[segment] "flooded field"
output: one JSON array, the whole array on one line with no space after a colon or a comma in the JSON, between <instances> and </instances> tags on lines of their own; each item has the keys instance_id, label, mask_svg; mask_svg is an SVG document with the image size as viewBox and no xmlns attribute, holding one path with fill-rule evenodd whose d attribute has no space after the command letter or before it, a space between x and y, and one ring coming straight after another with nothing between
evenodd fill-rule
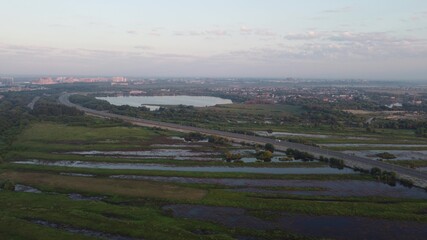
<instances>
[{"instance_id":1,"label":"flooded field","mask_svg":"<svg viewBox=\"0 0 427 240\"><path fill-rule=\"evenodd\" d=\"M40 190L33 187L19 184L16 184L13 191L18 192L35 193L43 193Z\"/></svg>"},{"instance_id":2,"label":"flooded field","mask_svg":"<svg viewBox=\"0 0 427 240\"><path fill-rule=\"evenodd\" d=\"M369 144L349 143L334 143L332 144L319 144L320 146L331 147L357 147L376 148L427 148L427 145L409 144Z\"/></svg>"},{"instance_id":3,"label":"flooded field","mask_svg":"<svg viewBox=\"0 0 427 240\"><path fill-rule=\"evenodd\" d=\"M315 216L299 214L292 214L285 212L274 212L275 220L267 220L253 216L245 209L229 207L218 207L199 205L193 205L179 204L166 206L162 209L172 212L175 217L178 217L219 223L228 227L233 227L266 230L271 230L278 229L299 234L306 236L339 239L349 239L353 240L366 239L386 240L393 239L399 239L395 236L405 236L406 239L419 240L424 239L427 234L427 223L423 223L404 221L383 220L360 217L334 216ZM267 211L266 215L271 215ZM382 230L378 230L380 225Z\"/></svg>"},{"instance_id":4,"label":"flooded field","mask_svg":"<svg viewBox=\"0 0 427 240\"><path fill-rule=\"evenodd\" d=\"M94 174L90 174L74 173L67 173L61 172L60 175L67 176L82 177L95 177L95 175Z\"/></svg>"},{"instance_id":5,"label":"flooded field","mask_svg":"<svg viewBox=\"0 0 427 240\"><path fill-rule=\"evenodd\" d=\"M49 166L58 166L65 167L84 168L107 169L118 169L141 170L153 170L172 171L195 172L225 172L248 173L273 174L356 174L353 170L345 168L341 170L328 167L314 167L292 168L284 168L262 167L257 168L255 167L222 167L218 166L212 167L204 167L192 166L188 167L168 165L156 164L130 163L109 163L95 162L73 161L54 161L29 160L27 161L18 161L12 162L18 164L36 165Z\"/></svg>"},{"instance_id":6,"label":"flooded field","mask_svg":"<svg viewBox=\"0 0 427 240\"><path fill-rule=\"evenodd\" d=\"M68 197L73 200L78 201L100 201L106 198L107 197L99 196L84 196L80 194L76 193L72 193L68 194Z\"/></svg>"},{"instance_id":7,"label":"flooded field","mask_svg":"<svg viewBox=\"0 0 427 240\"><path fill-rule=\"evenodd\" d=\"M323 139L334 138L339 138L357 140L375 140L375 138L364 137L346 136L327 135L321 134L307 134L303 133L283 132L276 132L258 131L253 132L257 135L265 137L294 137L313 138Z\"/></svg>"},{"instance_id":8,"label":"flooded field","mask_svg":"<svg viewBox=\"0 0 427 240\"><path fill-rule=\"evenodd\" d=\"M138 156L145 157L149 156L158 157L173 157L177 156L181 157L200 156L204 156L221 155L217 152L197 152L186 149L153 149L155 150L139 151L86 151L68 152L65 154L81 155L85 155L118 156Z\"/></svg>"},{"instance_id":9,"label":"flooded field","mask_svg":"<svg viewBox=\"0 0 427 240\"><path fill-rule=\"evenodd\" d=\"M206 152L194 151L187 149L153 149L155 150L139 151L87 151L67 152L63 154L87 156L106 156L115 158L130 159L164 159L181 160L204 161L223 161L223 158L221 157L222 153L216 152Z\"/></svg>"},{"instance_id":10,"label":"flooded field","mask_svg":"<svg viewBox=\"0 0 427 240\"><path fill-rule=\"evenodd\" d=\"M283 137L289 136L294 137L299 137L318 138L329 138L334 137L330 135L314 134L304 134L300 133L282 132L272 132L270 133L266 131L255 131L255 134L266 137L270 136Z\"/></svg>"},{"instance_id":11,"label":"flooded field","mask_svg":"<svg viewBox=\"0 0 427 240\"><path fill-rule=\"evenodd\" d=\"M117 235L92 230L74 227L67 225L56 223L50 222L43 220L31 220L33 223L47 227L63 230L74 234L80 234L88 237L92 237L100 239L111 240L141 240L143 239L139 239L133 238Z\"/></svg>"},{"instance_id":12,"label":"flooded field","mask_svg":"<svg viewBox=\"0 0 427 240\"><path fill-rule=\"evenodd\" d=\"M426 160L427 162L427 150L423 151L400 150L387 150L386 152L393 154L396 158L390 160ZM362 151L343 151L344 153L358 156L363 157L365 157L373 159L378 159L378 157L374 155L385 152L384 150L364 150Z\"/></svg>"},{"instance_id":13,"label":"flooded field","mask_svg":"<svg viewBox=\"0 0 427 240\"><path fill-rule=\"evenodd\" d=\"M194 184L211 184L232 187L239 187L238 191L254 192L258 193L275 194L311 195L316 196L360 197L365 196L377 196L401 198L427 199L427 191L417 188L408 188L401 185L391 186L380 182L356 180L326 181L312 180L286 180L264 179L251 179L215 178L197 178L175 177L147 176L127 175L114 175L110 178L136 180L146 180L162 182ZM263 189L271 187L295 187L318 188L314 191L287 191Z\"/></svg>"},{"instance_id":14,"label":"flooded field","mask_svg":"<svg viewBox=\"0 0 427 240\"><path fill-rule=\"evenodd\" d=\"M200 148L203 146L201 145L184 144L154 144L150 145L151 147L156 148Z\"/></svg>"}]
</instances>

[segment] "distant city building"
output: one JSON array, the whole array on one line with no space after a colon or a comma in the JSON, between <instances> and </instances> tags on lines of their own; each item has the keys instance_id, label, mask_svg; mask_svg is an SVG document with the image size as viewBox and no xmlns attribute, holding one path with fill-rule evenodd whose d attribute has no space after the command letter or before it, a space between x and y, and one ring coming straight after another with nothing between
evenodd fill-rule
<instances>
[{"instance_id":1,"label":"distant city building","mask_svg":"<svg viewBox=\"0 0 427 240\"><path fill-rule=\"evenodd\" d=\"M53 79L50 77L45 77L43 78L39 78L41 79L32 82L32 84L39 85L50 85L54 84L73 83L93 83L104 82L108 82L111 80L108 78L104 78L100 77L94 78L85 78L65 77L58 77L54 79Z\"/></svg>"},{"instance_id":2,"label":"distant city building","mask_svg":"<svg viewBox=\"0 0 427 240\"><path fill-rule=\"evenodd\" d=\"M403 106L402 103L392 103L394 104L386 105L386 107L388 107L390 109L394 108L398 108Z\"/></svg>"},{"instance_id":3,"label":"distant city building","mask_svg":"<svg viewBox=\"0 0 427 240\"><path fill-rule=\"evenodd\" d=\"M0 77L0 86L10 86L14 85L14 78L12 77Z\"/></svg>"},{"instance_id":4,"label":"distant city building","mask_svg":"<svg viewBox=\"0 0 427 240\"><path fill-rule=\"evenodd\" d=\"M113 85L127 86L128 84L127 79L124 77L114 77L113 76L112 81L111 85L115 86Z\"/></svg>"},{"instance_id":5,"label":"distant city building","mask_svg":"<svg viewBox=\"0 0 427 240\"><path fill-rule=\"evenodd\" d=\"M146 92L139 90L132 90L132 92L131 90L129 94L132 95L141 95Z\"/></svg>"},{"instance_id":6,"label":"distant city building","mask_svg":"<svg viewBox=\"0 0 427 240\"><path fill-rule=\"evenodd\" d=\"M32 84L39 85L48 85L57 84L58 82L54 80L50 77L46 77L42 78L38 79L40 80L34 81L33 80Z\"/></svg>"},{"instance_id":7,"label":"distant city building","mask_svg":"<svg viewBox=\"0 0 427 240\"><path fill-rule=\"evenodd\" d=\"M122 83L127 82L127 79L124 77L113 77L112 80L113 83Z\"/></svg>"}]
</instances>

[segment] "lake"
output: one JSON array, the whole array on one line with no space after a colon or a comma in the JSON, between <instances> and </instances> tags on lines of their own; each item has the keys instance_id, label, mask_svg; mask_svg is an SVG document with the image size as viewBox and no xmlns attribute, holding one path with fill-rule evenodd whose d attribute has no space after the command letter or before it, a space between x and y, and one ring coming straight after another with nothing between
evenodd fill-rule
<instances>
[{"instance_id":1,"label":"lake","mask_svg":"<svg viewBox=\"0 0 427 240\"><path fill-rule=\"evenodd\" d=\"M108 97L96 97L100 100L105 100L114 105L118 106L127 105L135 107L143 106L147 107L151 110L157 110L163 105L181 105L199 107L203 107L214 106L220 104L232 104L232 100L217 97L203 96L188 96L183 95L179 96L130 96Z\"/></svg>"}]
</instances>

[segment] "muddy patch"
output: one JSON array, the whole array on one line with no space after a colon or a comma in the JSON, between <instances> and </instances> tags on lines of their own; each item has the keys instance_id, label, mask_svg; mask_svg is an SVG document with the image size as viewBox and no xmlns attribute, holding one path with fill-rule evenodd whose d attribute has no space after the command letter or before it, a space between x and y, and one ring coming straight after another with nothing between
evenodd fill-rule
<instances>
[{"instance_id":1,"label":"muddy patch","mask_svg":"<svg viewBox=\"0 0 427 240\"><path fill-rule=\"evenodd\" d=\"M271 230L278 229L303 235L313 237L319 237L337 239L352 239L356 240L363 239L424 239L427 234L427 224L423 223L374 219L361 217L333 216L312 216L300 214L291 214L284 212L275 212L278 216L275 221L269 220L265 220L251 215L245 210L240 208L226 207L215 207L199 205L189 205L181 204L179 205L169 205L162 208L166 211L171 211L175 217L206 221L222 224L228 227L233 227L263 230ZM381 230L377 229L381 225Z\"/></svg>"}]
</instances>

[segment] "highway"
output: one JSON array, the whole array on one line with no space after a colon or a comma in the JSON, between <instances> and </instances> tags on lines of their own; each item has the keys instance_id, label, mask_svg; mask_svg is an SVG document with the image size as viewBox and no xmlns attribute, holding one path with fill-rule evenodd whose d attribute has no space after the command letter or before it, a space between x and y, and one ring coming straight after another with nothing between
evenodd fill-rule
<instances>
[{"instance_id":1,"label":"highway","mask_svg":"<svg viewBox=\"0 0 427 240\"><path fill-rule=\"evenodd\" d=\"M74 94L71 93L64 93L58 98L59 102L67 106L76 108L84 112L89 115L105 118L116 118L136 125L150 127L157 127L165 129L183 132L196 132L204 134L217 136L229 139L238 142L246 142L262 144L270 143L274 145L277 150L286 150L287 148L291 148L310 153L316 156L332 157L344 160L346 166L363 168L369 170L374 167L377 167L384 171L390 171L395 172L400 177L412 180L417 186L427 187L427 173L408 168L390 164L383 162L356 156L312 146L284 141L278 141L274 139L263 137L240 134L222 131L207 129L176 124L130 117L86 108L70 102L68 97Z\"/></svg>"}]
</instances>

